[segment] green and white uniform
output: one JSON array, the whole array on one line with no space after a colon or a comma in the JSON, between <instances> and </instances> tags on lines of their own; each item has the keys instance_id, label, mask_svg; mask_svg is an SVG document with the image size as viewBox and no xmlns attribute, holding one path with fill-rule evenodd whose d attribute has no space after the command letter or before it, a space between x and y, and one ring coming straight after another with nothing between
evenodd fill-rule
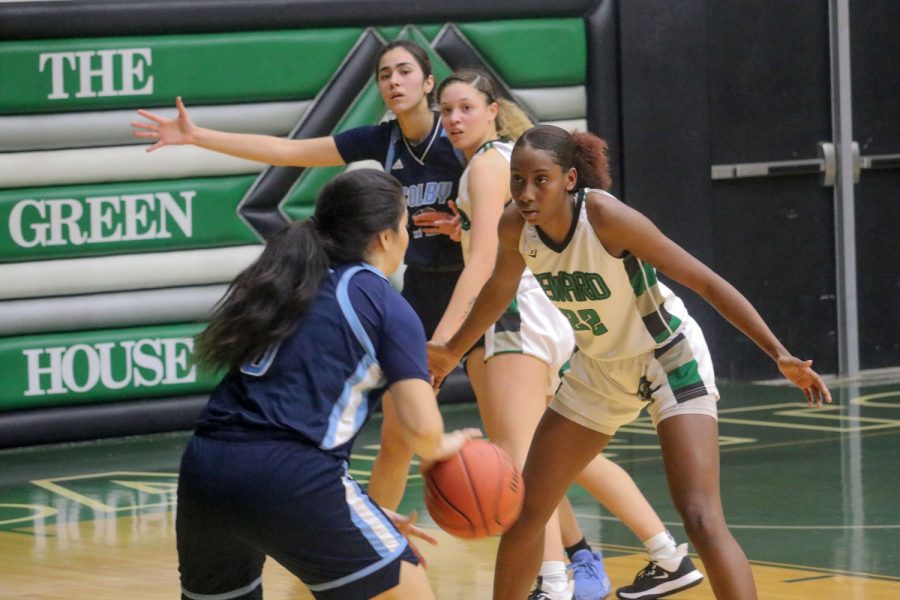
<instances>
[{"instance_id":1,"label":"green and white uniform","mask_svg":"<svg viewBox=\"0 0 900 600\"><path fill-rule=\"evenodd\" d=\"M569 359L574 348L573 333L566 320L547 299L530 270L526 269L521 278L515 299L498 321L487 330L484 335L485 361L496 354L517 353L534 356L549 366L549 377L546 390L546 395L552 395L559 386L559 372ZM468 179L469 171L468 166L460 178L459 195L456 204L460 214L462 229L461 242L464 260L468 263L469 257L472 203L468 190ZM505 140L494 140L483 145L469 161L470 165L488 150L495 149L509 162L513 146L512 142Z\"/></svg>"},{"instance_id":2,"label":"green and white uniform","mask_svg":"<svg viewBox=\"0 0 900 600\"><path fill-rule=\"evenodd\" d=\"M715 401L718 397L711 360L702 332L688 314L683 302L658 279L653 266L627 253L621 259L610 255L599 240L588 218L585 199L588 193L610 195L600 190L583 190L576 195L572 227L561 244L557 244L536 227L526 222L519 241L519 250L547 297L566 317L575 334L577 349L559 392L551 407L565 416L590 428L612 435L617 428L635 419L646 404L655 423L666 417L687 412L715 415Z\"/></svg>"}]
</instances>

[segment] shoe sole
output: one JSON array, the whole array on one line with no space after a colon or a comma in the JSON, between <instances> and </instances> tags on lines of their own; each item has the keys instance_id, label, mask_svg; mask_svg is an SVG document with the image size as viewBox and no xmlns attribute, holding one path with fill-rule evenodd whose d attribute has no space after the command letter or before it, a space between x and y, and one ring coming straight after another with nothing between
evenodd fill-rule
<instances>
[{"instance_id":1,"label":"shoe sole","mask_svg":"<svg viewBox=\"0 0 900 600\"><path fill-rule=\"evenodd\" d=\"M698 585L701 583L704 577L700 572L696 570L677 579L640 594L621 594L618 590L615 595L621 600L655 600L675 594ZM676 586L670 588L669 585ZM666 588L661 590L658 588Z\"/></svg>"}]
</instances>

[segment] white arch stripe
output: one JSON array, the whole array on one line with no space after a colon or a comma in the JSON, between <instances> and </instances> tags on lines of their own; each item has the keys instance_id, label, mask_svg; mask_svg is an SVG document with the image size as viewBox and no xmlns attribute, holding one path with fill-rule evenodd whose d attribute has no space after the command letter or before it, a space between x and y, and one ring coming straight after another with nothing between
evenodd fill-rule
<instances>
[{"instance_id":1,"label":"white arch stripe","mask_svg":"<svg viewBox=\"0 0 900 600\"><path fill-rule=\"evenodd\" d=\"M134 138L130 122L143 119L133 109L117 110L26 115L0 116L0 152L9 152L126 145L146 145L149 140ZM311 104L311 100L290 102L270 102L216 105L187 106L192 120L200 126L233 132L287 136ZM166 118L172 118L178 113L173 107L149 108L151 112Z\"/></svg>"}]
</instances>

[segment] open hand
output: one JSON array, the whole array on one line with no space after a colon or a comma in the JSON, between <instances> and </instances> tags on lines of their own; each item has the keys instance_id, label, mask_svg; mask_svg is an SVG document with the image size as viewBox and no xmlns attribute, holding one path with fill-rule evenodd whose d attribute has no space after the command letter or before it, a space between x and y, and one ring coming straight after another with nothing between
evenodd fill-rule
<instances>
[{"instance_id":1,"label":"open hand","mask_svg":"<svg viewBox=\"0 0 900 600\"><path fill-rule=\"evenodd\" d=\"M194 143L194 134L196 127L190 119L180 96L175 99L178 116L173 119L167 119L143 109L137 111L140 116L144 117L148 121L132 121L131 125L134 129L133 136L137 138L155 140L155 143L148 147L146 151L151 152L165 145L181 145Z\"/></svg>"},{"instance_id":2,"label":"open hand","mask_svg":"<svg viewBox=\"0 0 900 600\"><path fill-rule=\"evenodd\" d=\"M819 374L811 368L812 360L804 361L793 356L777 359L778 368L785 377L804 392L809 407L815 406L822 407L824 403L830 404L832 400L830 392Z\"/></svg>"}]
</instances>

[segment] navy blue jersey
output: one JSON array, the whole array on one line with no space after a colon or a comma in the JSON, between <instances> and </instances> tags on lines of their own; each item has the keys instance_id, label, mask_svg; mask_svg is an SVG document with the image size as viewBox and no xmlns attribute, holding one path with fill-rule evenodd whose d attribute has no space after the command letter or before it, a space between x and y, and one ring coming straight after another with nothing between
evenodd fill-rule
<instances>
[{"instance_id":1,"label":"navy blue jersey","mask_svg":"<svg viewBox=\"0 0 900 600\"><path fill-rule=\"evenodd\" d=\"M198 432L228 431L261 439L286 437L301 440L340 458L348 459L352 443L380 400L385 388L395 382L408 379L429 380L423 326L413 310L381 273L369 265L354 264L335 267L325 279L314 302L293 333L253 362L226 376L214 391L198 422Z\"/></svg>"},{"instance_id":2,"label":"navy blue jersey","mask_svg":"<svg viewBox=\"0 0 900 600\"><path fill-rule=\"evenodd\" d=\"M457 198L459 180L464 168L463 158L454 149L441 126L439 117L435 112L435 121L431 132L420 145L410 146L403 137L395 119L377 125L354 128L334 136L337 149L346 163L367 159L379 161L386 171L398 179L403 185L410 217L409 223L410 241L405 260L408 266L426 268L463 267L460 245L442 234L427 234L412 224L412 217L419 212L438 211L453 214L446 202Z\"/></svg>"}]
</instances>

